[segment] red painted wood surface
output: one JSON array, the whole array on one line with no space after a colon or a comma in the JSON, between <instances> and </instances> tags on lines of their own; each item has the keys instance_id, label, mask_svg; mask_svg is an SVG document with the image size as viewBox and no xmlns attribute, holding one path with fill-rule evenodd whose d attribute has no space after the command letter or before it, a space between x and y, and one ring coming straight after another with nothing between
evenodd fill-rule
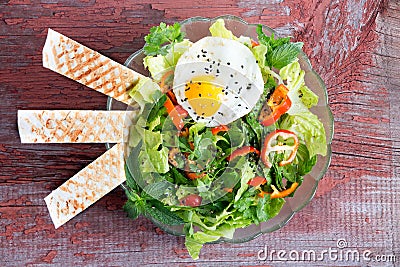
<instances>
[{"instance_id":1,"label":"red painted wood surface","mask_svg":"<svg viewBox=\"0 0 400 267\"><path fill-rule=\"evenodd\" d=\"M400 266L400 67L400 3L396 0L303 0L239 1L235 0L213 1L160 0L120 1L68 0L64 1L2 0L0 6L0 260L0 266L49 265L71 266L82 265L119 266L154 265L191 266L232 266L255 265L289 266ZM144 218L133 221L129 220L121 209L125 199L122 189L116 189L82 214L55 231L42 198L105 151L104 145L21 145L17 132L16 117L17 109L105 109L106 97L42 67L41 52L47 30L50 27L120 62L143 45L143 37L151 27L162 21L170 23L194 16L214 17L223 14L239 15L249 22L263 23L306 44L305 51L327 85L330 102L335 118L335 134L331 167L319 185L316 197L281 230L260 237L248 243L206 245L198 261L192 261L184 247L184 240L164 233ZM368 249L375 255L397 255L397 261L378 262L331 260L327 257L322 261L287 262L277 259L263 261L257 260L257 253L262 249L291 251L314 250L318 253L329 248L337 248L337 241L344 237L348 247L363 252Z\"/></svg>"}]
</instances>

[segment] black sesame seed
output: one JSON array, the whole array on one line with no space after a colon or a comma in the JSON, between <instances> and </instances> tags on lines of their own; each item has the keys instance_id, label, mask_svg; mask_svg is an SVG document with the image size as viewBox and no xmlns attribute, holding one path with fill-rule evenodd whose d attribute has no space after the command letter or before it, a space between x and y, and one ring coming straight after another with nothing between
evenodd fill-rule
<instances>
[{"instance_id":1,"label":"black sesame seed","mask_svg":"<svg viewBox=\"0 0 400 267\"><path fill-rule=\"evenodd\" d=\"M242 104L238 104L239 108L241 105Z\"/></svg>"},{"instance_id":2,"label":"black sesame seed","mask_svg":"<svg viewBox=\"0 0 400 267\"><path fill-rule=\"evenodd\" d=\"M204 111L201 115L205 115Z\"/></svg>"},{"instance_id":3,"label":"black sesame seed","mask_svg":"<svg viewBox=\"0 0 400 267\"><path fill-rule=\"evenodd\" d=\"M256 60L257 65L258 64L258 60Z\"/></svg>"},{"instance_id":4,"label":"black sesame seed","mask_svg":"<svg viewBox=\"0 0 400 267\"><path fill-rule=\"evenodd\" d=\"M201 93L199 93L199 97L202 97Z\"/></svg>"},{"instance_id":5,"label":"black sesame seed","mask_svg":"<svg viewBox=\"0 0 400 267\"><path fill-rule=\"evenodd\" d=\"M211 63L214 64L215 64L215 60Z\"/></svg>"},{"instance_id":6,"label":"black sesame seed","mask_svg":"<svg viewBox=\"0 0 400 267\"><path fill-rule=\"evenodd\" d=\"M210 62L210 60L211 59L207 58L207 62Z\"/></svg>"},{"instance_id":7,"label":"black sesame seed","mask_svg":"<svg viewBox=\"0 0 400 267\"><path fill-rule=\"evenodd\" d=\"M186 91L190 90L190 87L189 87L184 90Z\"/></svg>"},{"instance_id":8,"label":"black sesame seed","mask_svg":"<svg viewBox=\"0 0 400 267\"><path fill-rule=\"evenodd\" d=\"M223 113L221 112L219 112L217 113L223 116Z\"/></svg>"},{"instance_id":9,"label":"black sesame seed","mask_svg":"<svg viewBox=\"0 0 400 267\"><path fill-rule=\"evenodd\" d=\"M201 56L206 57L206 55L204 54Z\"/></svg>"},{"instance_id":10,"label":"black sesame seed","mask_svg":"<svg viewBox=\"0 0 400 267\"><path fill-rule=\"evenodd\" d=\"M197 58L200 58L200 55L197 55Z\"/></svg>"},{"instance_id":11,"label":"black sesame seed","mask_svg":"<svg viewBox=\"0 0 400 267\"><path fill-rule=\"evenodd\" d=\"M218 62L217 66L220 66L220 62Z\"/></svg>"},{"instance_id":12,"label":"black sesame seed","mask_svg":"<svg viewBox=\"0 0 400 267\"><path fill-rule=\"evenodd\" d=\"M238 81L235 81L235 84L238 84Z\"/></svg>"},{"instance_id":13,"label":"black sesame seed","mask_svg":"<svg viewBox=\"0 0 400 267\"><path fill-rule=\"evenodd\" d=\"M201 85L201 82L198 82L198 85Z\"/></svg>"},{"instance_id":14,"label":"black sesame seed","mask_svg":"<svg viewBox=\"0 0 400 267\"><path fill-rule=\"evenodd\" d=\"M191 107L190 106L186 107L190 110L191 110Z\"/></svg>"},{"instance_id":15,"label":"black sesame seed","mask_svg":"<svg viewBox=\"0 0 400 267\"><path fill-rule=\"evenodd\" d=\"M241 66L242 70L244 67L242 64Z\"/></svg>"},{"instance_id":16,"label":"black sesame seed","mask_svg":"<svg viewBox=\"0 0 400 267\"><path fill-rule=\"evenodd\" d=\"M225 95L228 95L228 91L227 92L226 90Z\"/></svg>"},{"instance_id":17,"label":"black sesame seed","mask_svg":"<svg viewBox=\"0 0 400 267\"><path fill-rule=\"evenodd\" d=\"M235 99L238 99L240 97L236 96L235 95Z\"/></svg>"},{"instance_id":18,"label":"black sesame seed","mask_svg":"<svg viewBox=\"0 0 400 267\"><path fill-rule=\"evenodd\" d=\"M195 73L194 69L193 71L192 69L192 73Z\"/></svg>"},{"instance_id":19,"label":"black sesame seed","mask_svg":"<svg viewBox=\"0 0 400 267\"><path fill-rule=\"evenodd\" d=\"M230 65L230 62L227 62L227 65Z\"/></svg>"},{"instance_id":20,"label":"black sesame seed","mask_svg":"<svg viewBox=\"0 0 400 267\"><path fill-rule=\"evenodd\" d=\"M230 77L233 78L235 76L232 74L230 74Z\"/></svg>"},{"instance_id":21,"label":"black sesame seed","mask_svg":"<svg viewBox=\"0 0 400 267\"><path fill-rule=\"evenodd\" d=\"M219 68L218 70L217 68L216 73L220 73Z\"/></svg>"}]
</instances>

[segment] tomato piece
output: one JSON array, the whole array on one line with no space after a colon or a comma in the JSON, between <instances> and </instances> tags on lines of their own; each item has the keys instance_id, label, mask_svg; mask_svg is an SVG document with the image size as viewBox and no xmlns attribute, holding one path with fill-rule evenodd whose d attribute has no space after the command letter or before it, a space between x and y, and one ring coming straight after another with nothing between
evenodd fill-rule
<instances>
[{"instance_id":1,"label":"tomato piece","mask_svg":"<svg viewBox=\"0 0 400 267\"><path fill-rule=\"evenodd\" d=\"M257 176L249 180L247 184L251 186L256 187L262 185L263 185L267 182L266 178L259 176Z\"/></svg>"},{"instance_id":2,"label":"tomato piece","mask_svg":"<svg viewBox=\"0 0 400 267\"><path fill-rule=\"evenodd\" d=\"M279 166L283 166L291 163L294 159L298 150L299 142L297 135L291 131L279 129L272 132L268 135L265 138L263 146L261 153L261 159L263 163L264 163L266 167L271 168L272 164L269 159L269 154L272 152L276 152L291 151L291 152L288 158L279 162ZM292 145L287 145L277 139L280 137L285 141L289 139L293 138L294 144Z\"/></svg>"},{"instance_id":3,"label":"tomato piece","mask_svg":"<svg viewBox=\"0 0 400 267\"><path fill-rule=\"evenodd\" d=\"M166 108L168 113L177 129L180 130L184 127L184 124L183 119L188 116L188 112L185 110L179 105L174 105L170 98L167 95L167 99L164 105Z\"/></svg>"},{"instance_id":4,"label":"tomato piece","mask_svg":"<svg viewBox=\"0 0 400 267\"><path fill-rule=\"evenodd\" d=\"M246 146L239 148L234 151L226 158L228 162L239 156L244 156L250 153L254 153L258 155L261 153L254 147L250 146Z\"/></svg>"},{"instance_id":5,"label":"tomato piece","mask_svg":"<svg viewBox=\"0 0 400 267\"><path fill-rule=\"evenodd\" d=\"M257 195L260 197L264 197L266 194L270 194L270 198L272 199L277 198L282 198L286 197L295 191L299 184L296 182L294 182L288 189L281 191L279 191L273 186L272 185L273 191L272 193L268 193L263 191Z\"/></svg>"},{"instance_id":6,"label":"tomato piece","mask_svg":"<svg viewBox=\"0 0 400 267\"><path fill-rule=\"evenodd\" d=\"M181 205L185 206L196 207L200 206L202 201L202 199L199 195L195 194L191 194L185 197L180 200Z\"/></svg>"},{"instance_id":7,"label":"tomato piece","mask_svg":"<svg viewBox=\"0 0 400 267\"><path fill-rule=\"evenodd\" d=\"M200 173L192 172L187 172L185 173L187 177L188 178L192 180L198 179L203 177L207 174L203 172Z\"/></svg>"},{"instance_id":8,"label":"tomato piece","mask_svg":"<svg viewBox=\"0 0 400 267\"><path fill-rule=\"evenodd\" d=\"M229 130L229 127L225 125L222 125L214 127L211 129L213 135L217 135L220 132L225 132Z\"/></svg>"},{"instance_id":9,"label":"tomato piece","mask_svg":"<svg viewBox=\"0 0 400 267\"><path fill-rule=\"evenodd\" d=\"M229 188L227 187L222 189L224 190L224 191L228 193L232 193L233 192L233 188Z\"/></svg>"},{"instance_id":10,"label":"tomato piece","mask_svg":"<svg viewBox=\"0 0 400 267\"><path fill-rule=\"evenodd\" d=\"M287 94L289 90L281 83L274 91L270 97L268 101L265 102L260 112L258 119L263 126L269 126L276 122L280 117L290 109L292 103L290 99Z\"/></svg>"}]
</instances>

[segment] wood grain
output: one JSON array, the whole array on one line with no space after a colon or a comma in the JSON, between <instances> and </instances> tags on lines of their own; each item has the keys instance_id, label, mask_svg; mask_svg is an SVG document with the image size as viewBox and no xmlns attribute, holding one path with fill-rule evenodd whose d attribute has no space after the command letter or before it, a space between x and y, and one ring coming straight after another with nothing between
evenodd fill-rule
<instances>
[{"instance_id":1,"label":"wood grain","mask_svg":"<svg viewBox=\"0 0 400 267\"><path fill-rule=\"evenodd\" d=\"M75 266L79 265L106 266L166 265L171 266L233 266L256 265L289 266L400 266L400 183L400 103L400 51L400 3L396 0L336 0L250 1L229 0L219 1L154 0L124 1L67 0L63 1L10 0L0 2L0 94L2 100L0 122L0 257L1 266ZM146 219L129 220L121 209L125 199L122 189L116 189L85 212L58 230L54 229L43 200L46 195L105 151L104 144L21 145L16 128L17 109L70 109L72 105L78 109L105 109L106 97L98 93L42 67L41 54L47 28L52 28L90 47L119 62L123 62L131 53L143 46L143 37L151 27L162 21L169 23L193 16L211 17L228 13L240 16L250 22L260 22L305 43L305 50L313 65L327 84L330 105L335 117L335 135L332 147L333 155L331 167L319 185L316 197L282 229L244 244L218 244L205 246L198 261L192 261L184 247L183 238L165 234ZM376 254L397 254L397 262L377 263L346 261L292 262L256 260L258 251L266 246L270 249L300 250L311 249L318 251L335 247L338 238L345 238L349 247L363 251L367 249Z\"/></svg>"}]
</instances>

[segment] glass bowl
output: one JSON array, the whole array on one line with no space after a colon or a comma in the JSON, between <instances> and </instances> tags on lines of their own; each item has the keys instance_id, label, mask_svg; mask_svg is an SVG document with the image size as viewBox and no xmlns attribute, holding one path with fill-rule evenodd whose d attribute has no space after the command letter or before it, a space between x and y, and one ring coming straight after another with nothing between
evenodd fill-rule
<instances>
[{"instance_id":1,"label":"glass bowl","mask_svg":"<svg viewBox=\"0 0 400 267\"><path fill-rule=\"evenodd\" d=\"M326 87L324 83L317 73L313 70L309 60L302 51L299 55L299 62L302 68L305 72L305 83L311 90L319 96L319 103L310 110L317 115L324 125L328 147L326 156L318 155L317 163L309 174L306 175L303 182L292 198L285 198L286 202L278 215L266 222L235 230L233 239L221 239L216 242L226 242L237 243L251 240L262 234L277 230L284 226L293 216L297 212L306 206L312 199L316 191L319 181L325 174L329 166L331 158L331 144L334 130L333 115L328 105L328 101ZM210 36L209 28L216 20L220 18L224 19L227 28L232 31L234 35L238 36L242 35L257 39L256 24L249 24L242 19L235 16L227 15L214 18L195 17L187 19L180 23L182 31L186 33L185 37L194 42L206 36ZM126 66L144 75L149 76L148 71L144 69L143 62L144 54L142 49L132 54L125 62ZM172 226L162 224L149 217L159 228L173 235L183 235L182 226ZM127 105L109 98L108 98L107 105L107 110L127 110ZM270 27L263 26L264 32L268 35L275 33ZM110 148L109 143L106 148Z\"/></svg>"}]
</instances>

